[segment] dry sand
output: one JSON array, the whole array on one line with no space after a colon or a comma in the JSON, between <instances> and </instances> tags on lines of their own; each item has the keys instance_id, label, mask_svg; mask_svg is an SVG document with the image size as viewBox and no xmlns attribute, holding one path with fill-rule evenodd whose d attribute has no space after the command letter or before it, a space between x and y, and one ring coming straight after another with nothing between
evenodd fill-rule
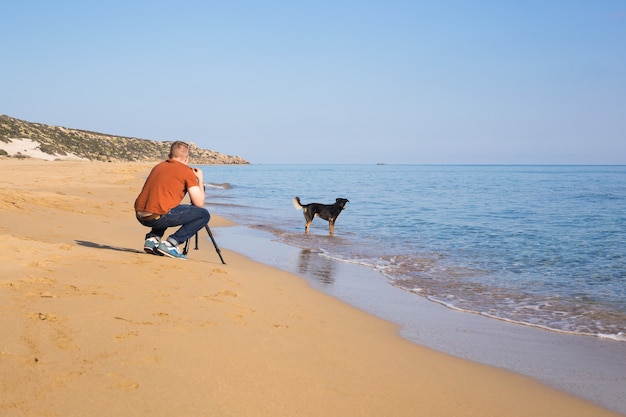
<instances>
[{"instance_id":1,"label":"dry sand","mask_svg":"<svg viewBox=\"0 0 626 417\"><path fill-rule=\"evenodd\" d=\"M549 416L580 417L618 415L519 375L450 356L400 339L396 327L310 288L303 279L250 260L230 251L222 251L227 264L222 266L212 246L206 243L186 261L148 255L141 250L146 229L135 220L132 204L151 166L135 164L0 159L0 241L0 416L254 416ZM229 222L213 214L210 227L229 226Z\"/></svg>"}]
</instances>

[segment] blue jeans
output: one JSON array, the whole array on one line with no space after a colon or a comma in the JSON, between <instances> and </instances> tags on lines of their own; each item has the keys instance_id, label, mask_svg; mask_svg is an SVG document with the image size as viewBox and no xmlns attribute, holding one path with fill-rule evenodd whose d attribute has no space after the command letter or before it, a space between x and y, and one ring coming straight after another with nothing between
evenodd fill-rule
<instances>
[{"instance_id":1,"label":"blue jeans","mask_svg":"<svg viewBox=\"0 0 626 417\"><path fill-rule=\"evenodd\" d=\"M208 223L210 219L210 213L206 209L190 205L179 205L166 214L157 219L149 220L143 220L138 218L139 222L145 226L151 227L151 231L146 235L146 239L157 236L160 240L168 227L181 226L174 234L170 235L167 239L171 243L177 246L185 242Z\"/></svg>"}]
</instances>

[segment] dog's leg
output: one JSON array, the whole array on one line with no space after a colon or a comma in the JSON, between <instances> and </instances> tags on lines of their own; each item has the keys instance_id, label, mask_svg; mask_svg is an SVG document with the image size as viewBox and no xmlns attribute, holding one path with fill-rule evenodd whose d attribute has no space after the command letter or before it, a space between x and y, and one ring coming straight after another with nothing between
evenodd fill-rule
<instances>
[{"instance_id":1,"label":"dog's leg","mask_svg":"<svg viewBox=\"0 0 626 417\"><path fill-rule=\"evenodd\" d=\"M311 221L307 221L305 225L305 233L308 234L309 232L309 227L311 223Z\"/></svg>"},{"instance_id":2,"label":"dog's leg","mask_svg":"<svg viewBox=\"0 0 626 417\"><path fill-rule=\"evenodd\" d=\"M330 235L332 236L334 233L334 220L329 220L329 227Z\"/></svg>"}]
</instances>

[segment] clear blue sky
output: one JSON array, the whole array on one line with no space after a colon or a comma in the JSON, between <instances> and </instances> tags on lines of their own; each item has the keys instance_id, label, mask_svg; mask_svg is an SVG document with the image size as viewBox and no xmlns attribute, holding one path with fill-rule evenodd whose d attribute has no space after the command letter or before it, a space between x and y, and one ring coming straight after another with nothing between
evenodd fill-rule
<instances>
[{"instance_id":1,"label":"clear blue sky","mask_svg":"<svg viewBox=\"0 0 626 417\"><path fill-rule=\"evenodd\" d=\"M626 163L626 0L426 1L324 1L52 1L3 1L0 31L0 113L30 121L155 140L187 140L206 148L242 157L254 163Z\"/></svg>"}]
</instances>

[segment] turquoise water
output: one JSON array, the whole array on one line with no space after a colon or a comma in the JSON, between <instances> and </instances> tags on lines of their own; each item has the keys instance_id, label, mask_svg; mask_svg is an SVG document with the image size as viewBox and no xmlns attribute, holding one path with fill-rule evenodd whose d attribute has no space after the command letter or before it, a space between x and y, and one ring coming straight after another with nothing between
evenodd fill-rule
<instances>
[{"instance_id":1,"label":"turquoise water","mask_svg":"<svg viewBox=\"0 0 626 417\"><path fill-rule=\"evenodd\" d=\"M626 166L494 166L424 165L248 165L244 166L202 166L207 187L207 205L212 212L232 219L243 225L263 229L272 233L282 242L337 260L362 264L377 270L392 285L451 308L557 331L600 336L626 341ZM327 222L315 218L309 235L304 235L304 216L293 208L291 199L297 195L305 202L331 203L339 196L351 200L337 221L334 236L329 238Z\"/></svg>"}]
</instances>

